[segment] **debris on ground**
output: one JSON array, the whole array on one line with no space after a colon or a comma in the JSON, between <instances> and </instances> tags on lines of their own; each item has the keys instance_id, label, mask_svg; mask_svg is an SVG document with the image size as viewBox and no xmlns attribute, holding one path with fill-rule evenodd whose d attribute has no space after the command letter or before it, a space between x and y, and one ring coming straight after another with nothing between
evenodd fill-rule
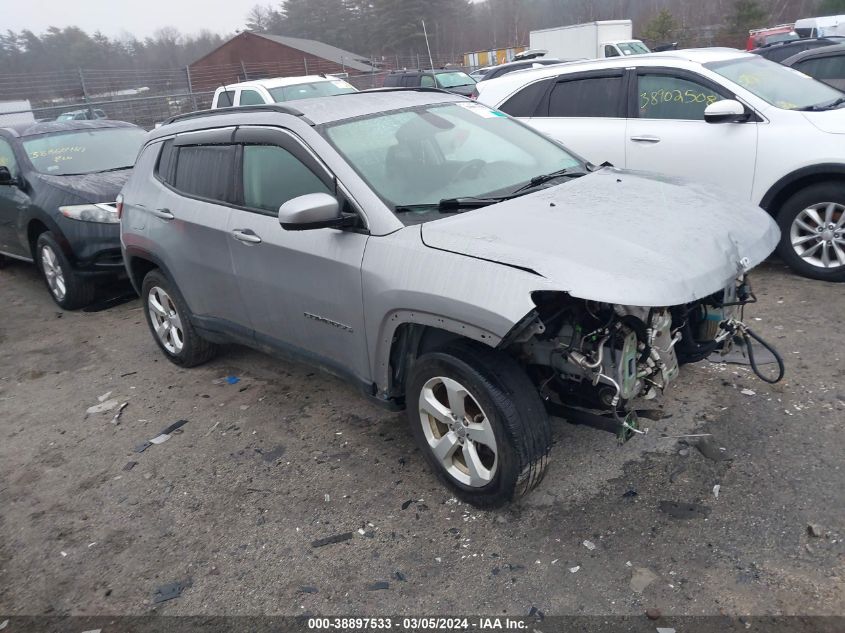
<instances>
[{"instance_id":1,"label":"debris on ground","mask_svg":"<svg viewBox=\"0 0 845 633\"><path fill-rule=\"evenodd\" d=\"M389 589L389 582L385 581L379 581L368 585L367 589L370 591L384 590Z\"/></svg>"},{"instance_id":2,"label":"debris on ground","mask_svg":"<svg viewBox=\"0 0 845 633\"><path fill-rule=\"evenodd\" d=\"M300 586L299 591L301 593L318 593L318 589L316 587L310 586Z\"/></svg>"},{"instance_id":3,"label":"debris on ground","mask_svg":"<svg viewBox=\"0 0 845 633\"><path fill-rule=\"evenodd\" d=\"M232 385L236 384L240 382L240 378L236 376L232 375L225 377L225 379L226 383Z\"/></svg>"},{"instance_id":4,"label":"debris on ground","mask_svg":"<svg viewBox=\"0 0 845 633\"><path fill-rule=\"evenodd\" d=\"M577 573L580 569L581 568L580 565L579 566L575 566L568 569L572 573Z\"/></svg>"},{"instance_id":5,"label":"debris on ground","mask_svg":"<svg viewBox=\"0 0 845 633\"><path fill-rule=\"evenodd\" d=\"M544 620L545 615L543 611L540 610L533 606L529 609L528 617L533 617L540 621Z\"/></svg>"},{"instance_id":6,"label":"debris on ground","mask_svg":"<svg viewBox=\"0 0 845 633\"><path fill-rule=\"evenodd\" d=\"M111 396L112 392L110 391L100 396L98 396L98 402L102 403L106 401Z\"/></svg>"},{"instance_id":7,"label":"debris on ground","mask_svg":"<svg viewBox=\"0 0 845 633\"><path fill-rule=\"evenodd\" d=\"M171 600L179 597L185 588L191 587L191 580L189 579L184 581L179 581L163 585L157 588L153 594L153 603L159 603Z\"/></svg>"},{"instance_id":8,"label":"debris on ground","mask_svg":"<svg viewBox=\"0 0 845 633\"><path fill-rule=\"evenodd\" d=\"M719 462L731 459L725 448L718 446L712 437L705 437L698 440L694 445L703 456L713 461Z\"/></svg>"},{"instance_id":9,"label":"debris on ground","mask_svg":"<svg viewBox=\"0 0 845 633\"><path fill-rule=\"evenodd\" d=\"M660 618L662 614L659 608L648 608L645 613L648 619L652 620L656 620Z\"/></svg>"},{"instance_id":10,"label":"debris on ground","mask_svg":"<svg viewBox=\"0 0 845 633\"><path fill-rule=\"evenodd\" d=\"M657 627L656 629L656 633L676 633L676 629L675 628L667 627Z\"/></svg>"},{"instance_id":11,"label":"debris on ground","mask_svg":"<svg viewBox=\"0 0 845 633\"><path fill-rule=\"evenodd\" d=\"M398 581L402 581L403 583L406 579L406 576L401 572L397 570L397 571L394 572L394 576Z\"/></svg>"},{"instance_id":12,"label":"debris on ground","mask_svg":"<svg viewBox=\"0 0 845 633\"><path fill-rule=\"evenodd\" d=\"M808 524L807 528L807 532L809 536L816 538L821 538L823 535L823 530L821 526L817 524Z\"/></svg>"},{"instance_id":13,"label":"debris on ground","mask_svg":"<svg viewBox=\"0 0 845 633\"><path fill-rule=\"evenodd\" d=\"M718 499L720 491L721 485L717 484L713 486L713 494L715 499Z\"/></svg>"},{"instance_id":14,"label":"debris on ground","mask_svg":"<svg viewBox=\"0 0 845 633\"><path fill-rule=\"evenodd\" d=\"M585 546L588 550L592 551L596 549L596 545L592 542L588 540L584 540L583 542L584 548Z\"/></svg>"},{"instance_id":15,"label":"debris on ground","mask_svg":"<svg viewBox=\"0 0 845 633\"><path fill-rule=\"evenodd\" d=\"M343 542L353 538L353 532L346 532L315 540L311 544L312 548L317 548L332 544Z\"/></svg>"},{"instance_id":16,"label":"debris on ground","mask_svg":"<svg viewBox=\"0 0 845 633\"><path fill-rule=\"evenodd\" d=\"M650 568L639 567L634 569L629 583L631 590L637 593L641 593L651 584L659 578Z\"/></svg>"},{"instance_id":17,"label":"debris on ground","mask_svg":"<svg viewBox=\"0 0 845 633\"><path fill-rule=\"evenodd\" d=\"M108 399L90 407L86 411L86 416L91 415L100 414L111 410L118 406L119 403L117 399Z\"/></svg>"},{"instance_id":18,"label":"debris on ground","mask_svg":"<svg viewBox=\"0 0 845 633\"><path fill-rule=\"evenodd\" d=\"M402 510L406 510L409 506L415 502L417 500L411 499L409 499L402 503L401 508Z\"/></svg>"},{"instance_id":19,"label":"debris on ground","mask_svg":"<svg viewBox=\"0 0 845 633\"><path fill-rule=\"evenodd\" d=\"M638 492L637 491L633 489L629 489L629 490L624 493L623 493L622 497L625 498L632 498L638 496Z\"/></svg>"},{"instance_id":20,"label":"debris on ground","mask_svg":"<svg viewBox=\"0 0 845 633\"><path fill-rule=\"evenodd\" d=\"M183 419L177 421L165 428L156 436L151 439L136 446L133 450L137 453L141 453L154 444L160 444L170 439L172 433L179 429L189 421Z\"/></svg>"},{"instance_id":21,"label":"debris on ground","mask_svg":"<svg viewBox=\"0 0 845 633\"><path fill-rule=\"evenodd\" d=\"M664 500L659 502L659 507L660 511L676 519L682 519L705 518L712 512L710 507L692 503Z\"/></svg>"},{"instance_id":22,"label":"debris on ground","mask_svg":"<svg viewBox=\"0 0 845 633\"><path fill-rule=\"evenodd\" d=\"M131 469L139 463L135 461L128 461L124 466L122 470L124 471L128 471L133 470Z\"/></svg>"},{"instance_id":23,"label":"debris on ground","mask_svg":"<svg viewBox=\"0 0 845 633\"><path fill-rule=\"evenodd\" d=\"M207 437L219 426L220 422L219 420L213 424L208 430L205 435Z\"/></svg>"},{"instance_id":24,"label":"debris on ground","mask_svg":"<svg viewBox=\"0 0 845 633\"><path fill-rule=\"evenodd\" d=\"M744 389L739 392L743 395L750 396L755 396L756 392L750 389Z\"/></svg>"},{"instance_id":25,"label":"debris on ground","mask_svg":"<svg viewBox=\"0 0 845 633\"><path fill-rule=\"evenodd\" d=\"M122 403L118 408L118 409L111 421L112 424L118 424L120 418L125 408L128 406L129 402L128 401Z\"/></svg>"},{"instance_id":26,"label":"debris on ground","mask_svg":"<svg viewBox=\"0 0 845 633\"><path fill-rule=\"evenodd\" d=\"M130 376L135 375L139 372L135 371L131 371L131 372L124 373L119 376L122 378Z\"/></svg>"}]
</instances>

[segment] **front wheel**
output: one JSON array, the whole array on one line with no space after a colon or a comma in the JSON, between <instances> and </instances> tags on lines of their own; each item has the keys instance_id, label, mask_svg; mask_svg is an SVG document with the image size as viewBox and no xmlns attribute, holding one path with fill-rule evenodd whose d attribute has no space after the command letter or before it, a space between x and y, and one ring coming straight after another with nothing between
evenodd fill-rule
<instances>
[{"instance_id":1,"label":"front wheel","mask_svg":"<svg viewBox=\"0 0 845 633\"><path fill-rule=\"evenodd\" d=\"M438 476L465 501L481 507L497 506L528 493L542 480L551 446L550 422L537 390L521 367L506 354L475 344L462 342L420 357L413 366L406 387L406 406L413 434L426 459Z\"/></svg>"},{"instance_id":2,"label":"front wheel","mask_svg":"<svg viewBox=\"0 0 845 633\"><path fill-rule=\"evenodd\" d=\"M845 281L845 184L835 183L820 183L806 188L793 195L782 207L777 218L781 233L781 240L777 252L785 262L800 275L814 279L837 282Z\"/></svg>"},{"instance_id":3,"label":"front wheel","mask_svg":"<svg viewBox=\"0 0 845 633\"><path fill-rule=\"evenodd\" d=\"M39 235L36 244L36 261L52 298L60 307L66 310L73 310L87 306L93 301L96 295L96 286L89 280L78 274L72 267L70 261L51 232L47 231Z\"/></svg>"}]
</instances>

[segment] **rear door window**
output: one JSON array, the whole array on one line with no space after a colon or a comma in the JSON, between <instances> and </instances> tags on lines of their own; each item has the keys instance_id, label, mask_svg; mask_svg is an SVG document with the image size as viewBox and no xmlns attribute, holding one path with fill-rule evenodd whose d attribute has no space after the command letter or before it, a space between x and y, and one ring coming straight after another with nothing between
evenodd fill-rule
<instances>
[{"instance_id":1,"label":"rear door window","mask_svg":"<svg viewBox=\"0 0 845 633\"><path fill-rule=\"evenodd\" d=\"M645 119L704 120L704 110L709 105L724 98L721 95L703 84L688 79L666 74L653 74L643 73L638 75L638 117Z\"/></svg>"},{"instance_id":2,"label":"rear door window","mask_svg":"<svg viewBox=\"0 0 845 633\"><path fill-rule=\"evenodd\" d=\"M822 81L834 79L845 79L845 54L841 55L822 57L802 61L793 65L793 68Z\"/></svg>"},{"instance_id":3,"label":"rear door window","mask_svg":"<svg viewBox=\"0 0 845 633\"><path fill-rule=\"evenodd\" d=\"M243 149L243 193L245 207L273 213L278 212L280 206L289 200L309 193L332 193L320 178L288 150L276 145L246 145Z\"/></svg>"},{"instance_id":4,"label":"rear door window","mask_svg":"<svg viewBox=\"0 0 845 633\"><path fill-rule=\"evenodd\" d=\"M548 116L553 117L607 118L612 117L621 117L623 106L623 76L601 76L559 80L553 88L549 97Z\"/></svg>"},{"instance_id":5,"label":"rear door window","mask_svg":"<svg viewBox=\"0 0 845 633\"><path fill-rule=\"evenodd\" d=\"M436 86L434 78L430 75L423 75L420 79L420 87L434 87Z\"/></svg>"},{"instance_id":6,"label":"rear door window","mask_svg":"<svg viewBox=\"0 0 845 633\"><path fill-rule=\"evenodd\" d=\"M265 102L261 95L255 90L244 89L240 91L239 105L243 106L250 105L263 105Z\"/></svg>"},{"instance_id":7,"label":"rear door window","mask_svg":"<svg viewBox=\"0 0 845 633\"><path fill-rule=\"evenodd\" d=\"M235 203L234 185L235 181L235 145L198 145L196 146L182 146L178 148L175 173L172 184L175 189L186 194L214 201L229 203Z\"/></svg>"},{"instance_id":8,"label":"rear door window","mask_svg":"<svg viewBox=\"0 0 845 633\"><path fill-rule=\"evenodd\" d=\"M1 138L0 139L0 166L7 167L12 177L16 178L18 174L18 170L17 163L14 152L9 142Z\"/></svg>"}]
</instances>

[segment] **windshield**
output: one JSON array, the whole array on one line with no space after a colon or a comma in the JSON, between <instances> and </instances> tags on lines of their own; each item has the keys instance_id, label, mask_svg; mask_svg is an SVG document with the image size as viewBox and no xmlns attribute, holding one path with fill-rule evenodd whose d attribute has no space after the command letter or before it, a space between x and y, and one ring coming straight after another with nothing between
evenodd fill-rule
<instances>
[{"instance_id":1,"label":"windshield","mask_svg":"<svg viewBox=\"0 0 845 633\"><path fill-rule=\"evenodd\" d=\"M146 133L143 129L135 127L126 128L96 128L41 135L23 141L24 150L35 168L38 172L51 175L66 175L94 173L117 168L132 167Z\"/></svg>"},{"instance_id":2,"label":"windshield","mask_svg":"<svg viewBox=\"0 0 845 633\"><path fill-rule=\"evenodd\" d=\"M646 54L651 52L649 48L644 44L640 42L633 41L631 42L623 42L617 43L618 47L625 56L637 54Z\"/></svg>"},{"instance_id":3,"label":"windshield","mask_svg":"<svg viewBox=\"0 0 845 633\"><path fill-rule=\"evenodd\" d=\"M768 103L782 109L791 110L805 109L831 102L843 97L843 93L798 71L754 55L725 61L706 63L706 67L754 94Z\"/></svg>"},{"instance_id":4,"label":"windshield","mask_svg":"<svg viewBox=\"0 0 845 633\"><path fill-rule=\"evenodd\" d=\"M337 123L325 128L322 132L374 191L392 208L437 204L443 199L504 195L529 182L534 177L567 168L584 171L584 165L559 145L502 113L475 102L459 102L378 114L362 119ZM420 213L439 213L435 210L420 209ZM407 212L400 218L410 223Z\"/></svg>"},{"instance_id":5,"label":"windshield","mask_svg":"<svg viewBox=\"0 0 845 633\"><path fill-rule=\"evenodd\" d=\"M447 88L474 84L475 82L470 76L463 72L456 71L454 72L440 73L436 74L436 78L438 85L442 88Z\"/></svg>"},{"instance_id":6,"label":"windshield","mask_svg":"<svg viewBox=\"0 0 845 633\"><path fill-rule=\"evenodd\" d=\"M339 79L334 80L305 83L268 89L275 102L281 102L351 93L357 91L351 84Z\"/></svg>"}]
</instances>

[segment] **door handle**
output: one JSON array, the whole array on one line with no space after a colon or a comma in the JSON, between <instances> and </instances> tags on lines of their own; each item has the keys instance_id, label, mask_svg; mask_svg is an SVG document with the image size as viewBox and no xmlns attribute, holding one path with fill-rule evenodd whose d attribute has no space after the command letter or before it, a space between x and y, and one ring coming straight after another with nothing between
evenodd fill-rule
<instances>
[{"instance_id":1,"label":"door handle","mask_svg":"<svg viewBox=\"0 0 845 633\"><path fill-rule=\"evenodd\" d=\"M165 208L159 209L151 209L150 212L154 216L164 220L173 220L175 216L173 214L169 209Z\"/></svg>"},{"instance_id":2,"label":"door handle","mask_svg":"<svg viewBox=\"0 0 845 633\"><path fill-rule=\"evenodd\" d=\"M231 232L234 238L245 243L257 244L262 242L261 238L253 232L249 230L235 229Z\"/></svg>"},{"instance_id":3,"label":"door handle","mask_svg":"<svg viewBox=\"0 0 845 633\"><path fill-rule=\"evenodd\" d=\"M630 139L631 141L647 143L658 143L661 141L660 137L653 136L647 135L640 136L631 136Z\"/></svg>"}]
</instances>

